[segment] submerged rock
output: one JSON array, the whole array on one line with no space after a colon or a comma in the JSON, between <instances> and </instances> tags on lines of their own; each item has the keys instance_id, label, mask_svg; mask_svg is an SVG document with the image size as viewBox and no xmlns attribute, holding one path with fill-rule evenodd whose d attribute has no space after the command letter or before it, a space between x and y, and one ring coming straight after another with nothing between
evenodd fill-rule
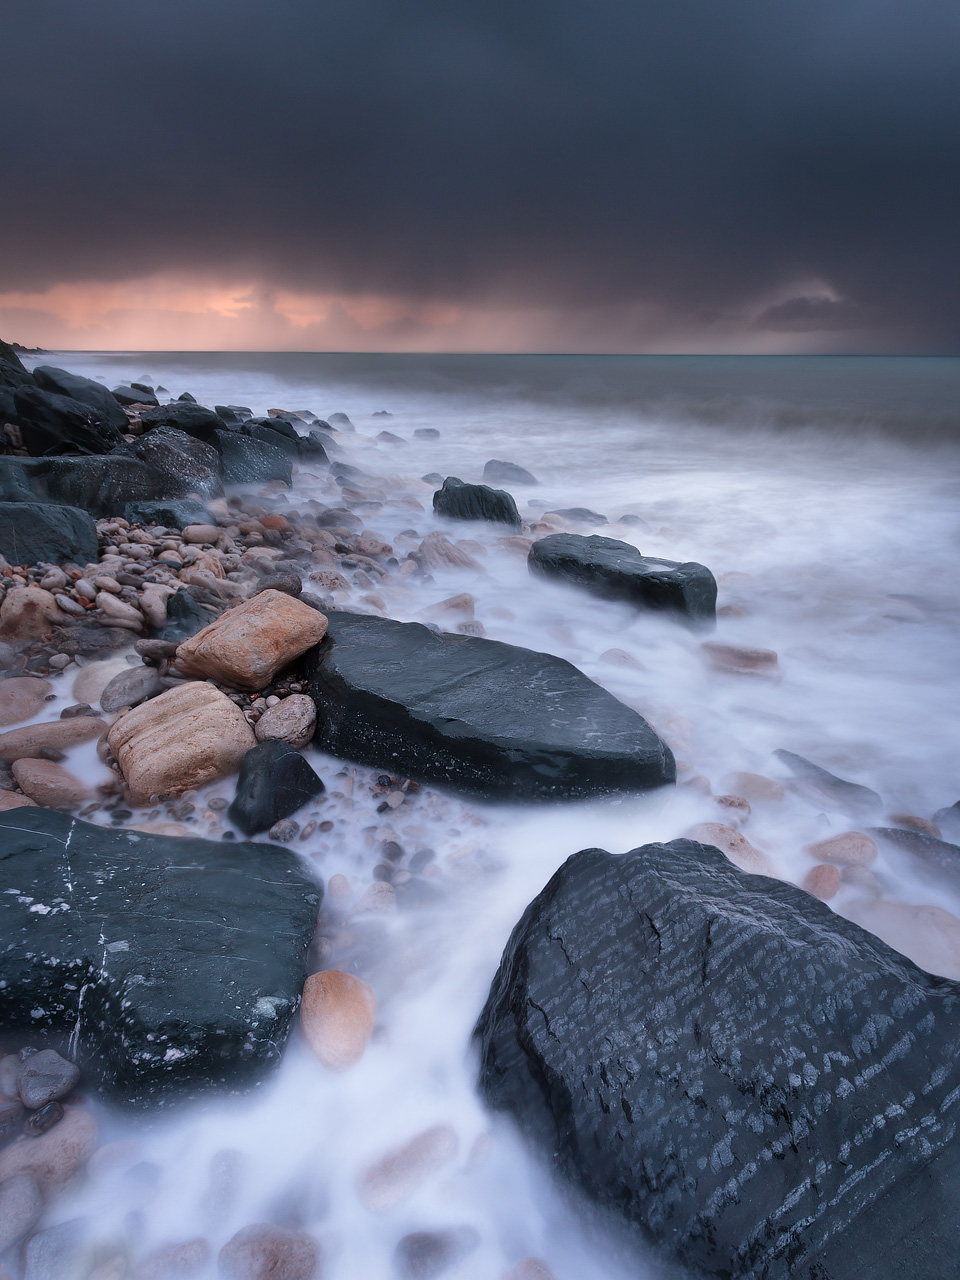
<instances>
[{"instance_id":1,"label":"submerged rock","mask_svg":"<svg viewBox=\"0 0 960 1280\"><path fill-rule=\"evenodd\" d=\"M305 1039L319 1060L330 1069L341 1071L351 1066L361 1058L372 1036L375 1025L377 1004L374 992L366 982L352 974L332 969L309 975L303 988L300 1016L300 1025Z\"/></svg>"},{"instance_id":2,"label":"submerged rock","mask_svg":"<svg viewBox=\"0 0 960 1280\"><path fill-rule=\"evenodd\" d=\"M321 1256L317 1241L307 1233L264 1223L251 1225L239 1231L223 1246L218 1256L218 1273L226 1280L312 1280L319 1275Z\"/></svg>"},{"instance_id":3,"label":"submerged rock","mask_svg":"<svg viewBox=\"0 0 960 1280\"><path fill-rule=\"evenodd\" d=\"M456 477L448 476L433 497L433 507L436 514L457 520L486 521L505 524L518 530L523 526L513 497L505 491L491 488L486 485L467 484Z\"/></svg>"},{"instance_id":4,"label":"submerged rock","mask_svg":"<svg viewBox=\"0 0 960 1280\"><path fill-rule=\"evenodd\" d=\"M484 465L483 476L484 481L490 484L508 484L537 485L538 481L530 472L514 463L506 461L491 459Z\"/></svg>"},{"instance_id":5,"label":"submerged rock","mask_svg":"<svg viewBox=\"0 0 960 1280\"><path fill-rule=\"evenodd\" d=\"M228 816L246 835L253 835L269 829L280 819L287 818L324 791L324 784L303 756L285 741L269 740L258 744L247 751L241 762L236 795L228 810Z\"/></svg>"},{"instance_id":6,"label":"submerged rock","mask_svg":"<svg viewBox=\"0 0 960 1280\"><path fill-rule=\"evenodd\" d=\"M0 895L0 932L6 942L0 960L0 1020L6 1028L75 1038L81 1063L119 1098L135 1101L253 1081L277 1060L303 985L306 951L316 920L320 890L305 877L295 856L277 846L163 837L93 826L44 809L0 813L0 859L18 895ZM33 1144L53 1143L65 1120Z\"/></svg>"},{"instance_id":7,"label":"submerged rock","mask_svg":"<svg viewBox=\"0 0 960 1280\"><path fill-rule=\"evenodd\" d=\"M868 1280L939 1280L960 1275L960 1229L954 1209L960 1171L956 1137L960 1108L960 986L929 975L795 886L737 872L716 849L683 840L643 847L618 858L595 848L572 856L526 910L509 941L478 1026L482 1088L492 1106L509 1111L556 1167L602 1205L620 1214L673 1262L723 1280Z\"/></svg>"},{"instance_id":8,"label":"submerged rock","mask_svg":"<svg viewBox=\"0 0 960 1280\"><path fill-rule=\"evenodd\" d=\"M561 658L490 640L449 633L438 634L423 625L331 611L326 639L306 657L309 690L318 708L316 744L337 756L482 795L522 800L579 797L613 792L647 790L676 780L673 753L644 719Z\"/></svg>"},{"instance_id":9,"label":"submerged rock","mask_svg":"<svg viewBox=\"0 0 960 1280\"><path fill-rule=\"evenodd\" d=\"M860 816L876 814L882 810L883 804L881 797L869 788L840 778L818 765L795 753L782 749L776 749L772 754L788 767L796 780L790 784L790 788L814 802L829 808Z\"/></svg>"},{"instance_id":10,"label":"submerged rock","mask_svg":"<svg viewBox=\"0 0 960 1280\"><path fill-rule=\"evenodd\" d=\"M572 582L603 598L625 601L639 608L670 612L696 623L714 623L716 615L717 584L709 568L694 562L681 563L643 556L637 548L627 543L597 535L585 536L561 533L548 536L534 543L528 557L529 568L535 575Z\"/></svg>"}]
</instances>

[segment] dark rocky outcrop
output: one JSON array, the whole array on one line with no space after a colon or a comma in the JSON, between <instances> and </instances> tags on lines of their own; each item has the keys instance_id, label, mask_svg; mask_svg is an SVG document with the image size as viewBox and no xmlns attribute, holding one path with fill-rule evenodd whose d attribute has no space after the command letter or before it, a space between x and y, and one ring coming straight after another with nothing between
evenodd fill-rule
<instances>
[{"instance_id":1,"label":"dark rocky outcrop","mask_svg":"<svg viewBox=\"0 0 960 1280\"><path fill-rule=\"evenodd\" d=\"M334 755L485 796L520 800L553 799L649 789L675 781L674 756L646 721L563 659L486 639L436 632L422 625L360 615L329 612L327 637L306 658L310 692L319 708L315 743Z\"/></svg>"},{"instance_id":2,"label":"dark rocky outcrop","mask_svg":"<svg viewBox=\"0 0 960 1280\"><path fill-rule=\"evenodd\" d=\"M150 497L185 497L192 495L209 498L220 496L223 492L220 457L213 446L175 427L161 426L149 431L125 447L126 453L149 465L161 478L160 489Z\"/></svg>"},{"instance_id":3,"label":"dark rocky outcrop","mask_svg":"<svg viewBox=\"0 0 960 1280\"><path fill-rule=\"evenodd\" d=\"M878 794L865 786L842 779L806 758L787 750L777 749L772 754L789 768L795 779L788 783L790 789L816 804L820 804L833 811L838 810L856 817L871 816L881 811L884 803Z\"/></svg>"},{"instance_id":4,"label":"dark rocky outcrop","mask_svg":"<svg viewBox=\"0 0 960 1280\"><path fill-rule=\"evenodd\" d=\"M41 365L34 369L33 375L36 385L46 391L69 397L89 407L101 421L122 433L127 431L127 416L114 395L101 383L53 366Z\"/></svg>"},{"instance_id":5,"label":"dark rocky outcrop","mask_svg":"<svg viewBox=\"0 0 960 1280\"><path fill-rule=\"evenodd\" d=\"M109 455L36 459L0 456L0 500L50 503L77 507L97 517L116 515L130 501L163 496L167 486L172 483L179 491L180 481L173 481L145 463L125 453L114 453Z\"/></svg>"},{"instance_id":6,"label":"dark rocky outcrop","mask_svg":"<svg viewBox=\"0 0 960 1280\"><path fill-rule=\"evenodd\" d=\"M298 437L297 445L300 460L315 463L324 463L328 461L328 451L331 447L331 442L321 431L311 430L307 435Z\"/></svg>"},{"instance_id":7,"label":"dark rocky outcrop","mask_svg":"<svg viewBox=\"0 0 960 1280\"><path fill-rule=\"evenodd\" d=\"M305 877L295 856L279 846L154 836L93 826L41 808L0 813L0 852L5 882L19 893L0 895L0 1021L5 1028L77 1043L80 1065L120 1100L140 1102L217 1087L250 1085L278 1059L304 982L306 950L315 926L320 889Z\"/></svg>"},{"instance_id":8,"label":"dark rocky outcrop","mask_svg":"<svg viewBox=\"0 0 960 1280\"><path fill-rule=\"evenodd\" d=\"M242 424L240 430L241 434L280 452L291 466L299 462L300 454L298 433L289 425L273 419L252 419Z\"/></svg>"},{"instance_id":9,"label":"dark rocky outcrop","mask_svg":"<svg viewBox=\"0 0 960 1280\"><path fill-rule=\"evenodd\" d=\"M23 385L14 391L15 418L24 446L32 457L55 456L67 454L94 455L105 454L122 443L121 432L86 403L58 393L44 390L37 386Z\"/></svg>"},{"instance_id":10,"label":"dark rocky outcrop","mask_svg":"<svg viewBox=\"0 0 960 1280\"><path fill-rule=\"evenodd\" d=\"M433 496L433 507L436 514L452 519L476 521L480 520L504 524L518 530L523 526L513 497L505 491L491 488L485 485L468 484L455 477L448 477L443 482L442 486Z\"/></svg>"},{"instance_id":11,"label":"dark rocky outcrop","mask_svg":"<svg viewBox=\"0 0 960 1280\"><path fill-rule=\"evenodd\" d=\"M301 753L284 741L270 740L258 744L244 755L238 778L236 795L228 811L229 818L248 836L270 829L280 819L288 817L324 791L324 784Z\"/></svg>"},{"instance_id":12,"label":"dark rocky outcrop","mask_svg":"<svg viewBox=\"0 0 960 1280\"><path fill-rule=\"evenodd\" d=\"M615 857L597 848L576 854L565 863L525 912L511 937L477 1028L482 1090L494 1108L509 1111L550 1161L593 1199L638 1229L665 1257L697 1274L732 1280L955 1280L960 1274L960 1225L955 1211L960 1165L956 1139L960 1105L960 984L931 976L794 885L742 874L715 849L682 839Z\"/></svg>"},{"instance_id":13,"label":"dark rocky outcrop","mask_svg":"<svg viewBox=\"0 0 960 1280\"><path fill-rule=\"evenodd\" d=\"M570 582L606 599L625 601L639 608L668 612L694 624L714 624L716 616L717 583L709 569L695 562L681 563L643 556L637 548L628 543L595 535L554 534L535 542L528 555L529 569L538 576Z\"/></svg>"},{"instance_id":14,"label":"dark rocky outcrop","mask_svg":"<svg viewBox=\"0 0 960 1280\"><path fill-rule=\"evenodd\" d=\"M111 393L122 406L128 406L136 404L145 404L153 407L157 406L159 402L155 394L146 390L142 387L126 384L122 384L112 389Z\"/></svg>"},{"instance_id":15,"label":"dark rocky outcrop","mask_svg":"<svg viewBox=\"0 0 960 1280\"><path fill-rule=\"evenodd\" d=\"M225 429L226 424L215 411L191 401L180 400L141 412L141 422L147 430L163 427L174 428L211 446L216 446L216 432Z\"/></svg>"},{"instance_id":16,"label":"dark rocky outcrop","mask_svg":"<svg viewBox=\"0 0 960 1280\"><path fill-rule=\"evenodd\" d=\"M155 524L170 528L182 529L191 524L216 524L216 516L202 503L196 499L179 499L135 502L126 504L122 514L130 523Z\"/></svg>"},{"instance_id":17,"label":"dark rocky outcrop","mask_svg":"<svg viewBox=\"0 0 960 1280\"><path fill-rule=\"evenodd\" d=\"M216 414L228 425L238 425L242 422L254 416L250 407L234 405L214 405Z\"/></svg>"},{"instance_id":18,"label":"dark rocky outcrop","mask_svg":"<svg viewBox=\"0 0 960 1280\"><path fill-rule=\"evenodd\" d=\"M221 431L217 433L217 445L222 461L224 483L229 485L259 483L278 479L290 484L292 480L292 469L291 460L281 447L244 434Z\"/></svg>"},{"instance_id":19,"label":"dark rocky outcrop","mask_svg":"<svg viewBox=\"0 0 960 1280\"><path fill-rule=\"evenodd\" d=\"M96 525L88 512L73 507L25 502L0 502L0 552L11 565L35 565L43 562L59 564L69 560L81 565L97 561L98 549Z\"/></svg>"},{"instance_id":20,"label":"dark rocky outcrop","mask_svg":"<svg viewBox=\"0 0 960 1280\"><path fill-rule=\"evenodd\" d=\"M516 464L506 461L492 459L486 462L483 472L483 478L485 482L492 485L501 484L537 485L538 481L530 472Z\"/></svg>"}]
</instances>

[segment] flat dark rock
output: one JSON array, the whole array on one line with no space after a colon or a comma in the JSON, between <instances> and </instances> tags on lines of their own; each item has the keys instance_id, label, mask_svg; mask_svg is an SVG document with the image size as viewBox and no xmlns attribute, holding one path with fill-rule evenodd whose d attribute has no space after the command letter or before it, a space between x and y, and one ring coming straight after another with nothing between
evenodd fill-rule
<instances>
[{"instance_id":1,"label":"flat dark rock","mask_svg":"<svg viewBox=\"0 0 960 1280\"><path fill-rule=\"evenodd\" d=\"M279 820L290 816L324 791L324 784L302 754L286 742L271 740L259 743L245 754L240 768L235 798L228 810L228 817L248 836L267 830Z\"/></svg>"},{"instance_id":2,"label":"flat dark rock","mask_svg":"<svg viewBox=\"0 0 960 1280\"><path fill-rule=\"evenodd\" d=\"M187 590L182 588L167 598L166 622L161 629L150 628L150 637L164 641L180 643L190 638L213 620L213 616L202 609L194 596Z\"/></svg>"},{"instance_id":3,"label":"flat dark rock","mask_svg":"<svg viewBox=\"0 0 960 1280\"><path fill-rule=\"evenodd\" d=\"M578 507L574 508L554 510L544 514L554 514L575 523L599 525L608 523L607 517L590 509Z\"/></svg>"},{"instance_id":4,"label":"flat dark rock","mask_svg":"<svg viewBox=\"0 0 960 1280\"><path fill-rule=\"evenodd\" d=\"M155 394L129 384L121 384L112 389L111 393L123 407L135 404L146 404L154 407L158 406L158 400Z\"/></svg>"},{"instance_id":5,"label":"flat dark rock","mask_svg":"<svg viewBox=\"0 0 960 1280\"><path fill-rule=\"evenodd\" d=\"M941 829L944 835L953 840L960 840L960 800L935 812L932 819Z\"/></svg>"},{"instance_id":6,"label":"flat dark rock","mask_svg":"<svg viewBox=\"0 0 960 1280\"><path fill-rule=\"evenodd\" d=\"M699 625L714 624L716 616L717 583L710 570L695 562L682 563L644 556L631 544L598 535L585 536L561 533L548 536L535 542L528 555L529 569L538 576L570 582L602 598L624 601L638 608L667 612Z\"/></svg>"},{"instance_id":7,"label":"flat dark rock","mask_svg":"<svg viewBox=\"0 0 960 1280\"><path fill-rule=\"evenodd\" d=\"M500 523L519 530L523 525L514 499L508 492L483 485L468 484L455 477L447 476L441 487L433 496L433 508L436 514L452 519Z\"/></svg>"},{"instance_id":8,"label":"flat dark rock","mask_svg":"<svg viewBox=\"0 0 960 1280\"><path fill-rule=\"evenodd\" d=\"M183 529L190 524L216 524L216 517L201 501L185 498L153 501L140 501L126 504L123 511L124 518L133 523L148 524L153 523L169 528Z\"/></svg>"},{"instance_id":9,"label":"flat dark rock","mask_svg":"<svg viewBox=\"0 0 960 1280\"><path fill-rule=\"evenodd\" d=\"M563 659L491 640L433 631L423 625L332 611L325 639L306 658L310 692L318 706L316 744L337 756L485 796L521 800L575 798L606 793L643 791L675 781L673 754L646 721Z\"/></svg>"},{"instance_id":10,"label":"flat dark rock","mask_svg":"<svg viewBox=\"0 0 960 1280\"><path fill-rule=\"evenodd\" d=\"M718 850L686 840L644 846L618 858L595 848L570 857L524 913L508 943L478 1027L481 1089L492 1106L510 1112L548 1161L601 1205L631 1225L667 1260L721 1280L951 1280L960 1275L958 1119L960 1115L960 985L928 974L794 885L740 873Z\"/></svg>"},{"instance_id":11,"label":"flat dark rock","mask_svg":"<svg viewBox=\"0 0 960 1280\"><path fill-rule=\"evenodd\" d=\"M71 456L44 458L0 457L0 500L42 502L76 507L96 517L115 516L130 501L182 495L182 482L174 474L165 473L126 453L118 452L99 456Z\"/></svg>"},{"instance_id":12,"label":"flat dark rock","mask_svg":"<svg viewBox=\"0 0 960 1280\"><path fill-rule=\"evenodd\" d=\"M786 765L798 781L790 787L814 802L839 809L854 816L869 816L882 811L883 802L879 794L860 784L852 783L833 774L824 768L793 752L778 748L772 754Z\"/></svg>"},{"instance_id":13,"label":"flat dark rock","mask_svg":"<svg viewBox=\"0 0 960 1280\"><path fill-rule=\"evenodd\" d=\"M216 444L216 431L224 429L226 425L217 412L194 402L180 400L171 403L146 410L141 413L141 422L148 431L160 427L173 428L212 446Z\"/></svg>"},{"instance_id":14,"label":"flat dark rock","mask_svg":"<svg viewBox=\"0 0 960 1280\"><path fill-rule=\"evenodd\" d=\"M137 1102L252 1084L278 1059L304 982L307 947L313 933L321 890L306 877L295 856L279 846L163 837L98 827L40 808L0 813L0 858L5 886L17 892L0 894L0 1023L8 1031L78 1043L80 1067L120 1100Z\"/></svg>"},{"instance_id":15,"label":"flat dark rock","mask_svg":"<svg viewBox=\"0 0 960 1280\"><path fill-rule=\"evenodd\" d=\"M57 563L73 561L81 565L98 560L97 526L88 512L74 507L26 502L0 502L0 552L11 565L35 565L41 562Z\"/></svg>"}]
</instances>

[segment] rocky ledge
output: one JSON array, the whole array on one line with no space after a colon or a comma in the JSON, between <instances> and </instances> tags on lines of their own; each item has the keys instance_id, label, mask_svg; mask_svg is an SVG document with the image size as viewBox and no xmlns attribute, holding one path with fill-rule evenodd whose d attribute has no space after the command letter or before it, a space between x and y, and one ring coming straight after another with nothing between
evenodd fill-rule
<instances>
[{"instance_id":1,"label":"rocky ledge","mask_svg":"<svg viewBox=\"0 0 960 1280\"><path fill-rule=\"evenodd\" d=\"M635 849L621 858L593 848L571 856L527 909L512 934L477 1029L482 1090L493 1107L511 1112L529 1138L596 1202L621 1214L668 1258L700 1275L740 1280L936 1280L960 1275L960 1231L955 1210L960 1164L956 1143L960 1104L960 985L927 974L868 933L792 885L739 872L717 849L686 840Z\"/></svg>"}]
</instances>

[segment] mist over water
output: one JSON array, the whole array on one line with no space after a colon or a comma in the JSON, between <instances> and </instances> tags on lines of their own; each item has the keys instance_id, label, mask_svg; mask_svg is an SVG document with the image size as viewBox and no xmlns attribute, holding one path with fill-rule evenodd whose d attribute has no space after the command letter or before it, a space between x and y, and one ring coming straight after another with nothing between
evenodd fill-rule
<instances>
[{"instance_id":1,"label":"mist over water","mask_svg":"<svg viewBox=\"0 0 960 1280\"><path fill-rule=\"evenodd\" d=\"M459 592L469 592L488 637L561 655L649 719L679 758L681 785L667 793L559 806L484 805L426 789L410 809L378 816L370 770L315 756L329 796L317 811L334 829L294 845L325 880L341 871L362 893L384 839L435 850L437 903L382 916L329 917L330 964L359 972L378 992L378 1035L360 1064L342 1076L326 1072L294 1034L277 1076L247 1098L208 1101L142 1118L103 1113L104 1133L119 1144L95 1160L93 1176L61 1216L86 1215L105 1253L114 1241L137 1252L202 1234L217 1248L244 1224L269 1220L312 1230L323 1243L328 1280L391 1278L393 1246L406 1232L465 1225L477 1230L480 1246L449 1274L467 1280L495 1279L527 1255L542 1257L557 1280L609 1280L657 1274L557 1189L504 1120L489 1117L477 1098L470 1035L509 933L527 904L569 854L593 845L616 852L682 835L694 823L727 821L713 797L683 783L703 776L719 796L731 771L789 777L771 752L785 747L882 794L886 812L929 816L960 798L957 657L960 638L960 361L947 359L442 357L70 353L30 358L115 383L146 374L175 396L188 389L203 403L347 413L358 428L338 456L376 478L361 483L383 506L363 513L365 526L404 553L404 530L439 530L480 543L481 570L434 571L432 584L390 576L371 589L388 615L407 620ZM777 651L780 679L718 673L705 662L697 636L675 623L529 577L525 556L492 525L451 525L433 517L427 472L478 481L489 458L506 459L532 470L540 485L512 490L525 520L555 508L587 507L608 517L612 528L580 528L633 542L647 555L708 564L720 584L718 641ZM799 883L813 865L803 846L851 828L850 819L790 794L780 804L756 804L744 833L783 878ZM432 1125L454 1130L457 1152L393 1209L372 1211L358 1193L358 1178L371 1163ZM851 915L866 898L940 907L960 916L960 886L881 848L870 885L845 882L830 906ZM332 479L305 466L276 509L341 501ZM69 767L99 769L93 749L81 748ZM402 445L376 441L383 429L403 438ZM231 794L230 783L207 788L205 797ZM424 426L438 429L439 440L413 437ZM613 523L628 513L645 525Z\"/></svg>"}]
</instances>

